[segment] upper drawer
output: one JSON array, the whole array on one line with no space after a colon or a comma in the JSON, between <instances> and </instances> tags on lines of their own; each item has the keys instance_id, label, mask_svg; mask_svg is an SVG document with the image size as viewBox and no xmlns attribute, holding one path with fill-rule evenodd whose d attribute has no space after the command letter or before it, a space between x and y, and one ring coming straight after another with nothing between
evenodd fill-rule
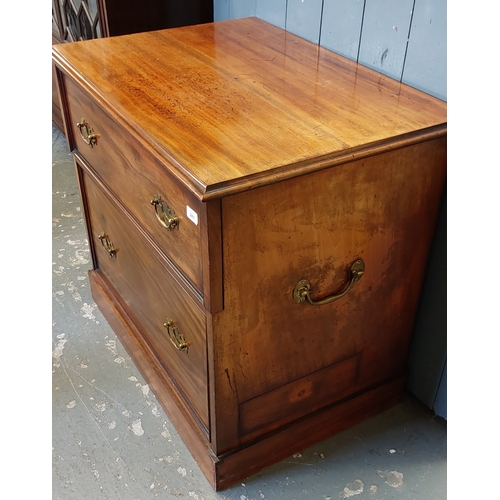
<instances>
[{"instance_id":1,"label":"upper drawer","mask_svg":"<svg viewBox=\"0 0 500 500\"><path fill-rule=\"evenodd\" d=\"M200 225L202 203L168 172L166 168L149 154L129 132L119 125L85 92L71 79L65 78L68 106L67 127L71 130L70 139L72 149L76 149L90 164L104 182L135 217L175 266L179 268L196 289L202 294L201 230ZM94 144L92 138L92 132L97 136Z\"/></svg>"},{"instance_id":2,"label":"upper drawer","mask_svg":"<svg viewBox=\"0 0 500 500\"><path fill-rule=\"evenodd\" d=\"M89 235L95 249L94 259L96 267L112 286L137 322L142 334L169 375L178 391L183 397L196 419L208 434L208 415L206 325L206 318L198 303L191 299L166 268L161 257L148 243L130 220L109 198L99 187L88 174L84 174L83 180L85 189Z\"/></svg>"}]
</instances>

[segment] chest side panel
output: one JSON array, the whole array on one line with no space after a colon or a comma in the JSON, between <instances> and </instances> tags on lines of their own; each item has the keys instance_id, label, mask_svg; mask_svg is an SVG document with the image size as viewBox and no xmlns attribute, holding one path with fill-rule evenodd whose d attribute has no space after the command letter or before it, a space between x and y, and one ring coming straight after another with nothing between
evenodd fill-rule
<instances>
[{"instance_id":1,"label":"chest side panel","mask_svg":"<svg viewBox=\"0 0 500 500\"><path fill-rule=\"evenodd\" d=\"M240 440L247 440L356 392L404 373L414 315L445 176L446 142L443 138L311 174L223 199L222 217L224 277L224 311L215 317L215 375L218 379L219 399L226 402L224 415L220 414L218 422L226 431L220 443L231 446ZM312 306L307 301L298 304L293 298L294 287L302 279L310 280L312 300L319 300L344 289L348 285L350 265L360 258L366 263L364 275L343 298L326 305ZM229 414L236 424L229 425Z\"/></svg>"}]
</instances>

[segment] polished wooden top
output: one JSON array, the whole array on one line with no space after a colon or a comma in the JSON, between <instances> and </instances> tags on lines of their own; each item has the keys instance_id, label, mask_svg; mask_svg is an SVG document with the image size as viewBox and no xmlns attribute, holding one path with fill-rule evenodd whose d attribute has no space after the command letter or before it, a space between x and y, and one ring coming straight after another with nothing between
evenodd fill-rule
<instances>
[{"instance_id":1,"label":"polished wooden top","mask_svg":"<svg viewBox=\"0 0 500 500\"><path fill-rule=\"evenodd\" d=\"M359 158L429 137L446 134L446 103L351 61L256 18L241 19L53 46L53 58L62 69L89 91L108 112L141 139L159 157L171 163L175 173L203 199L221 196L328 166L350 158Z\"/></svg>"}]
</instances>

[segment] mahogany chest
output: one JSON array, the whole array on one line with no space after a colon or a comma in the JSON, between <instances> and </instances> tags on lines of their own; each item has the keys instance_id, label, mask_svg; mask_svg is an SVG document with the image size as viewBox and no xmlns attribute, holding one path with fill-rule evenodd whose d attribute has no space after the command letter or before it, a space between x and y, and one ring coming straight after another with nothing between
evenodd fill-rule
<instances>
[{"instance_id":1,"label":"mahogany chest","mask_svg":"<svg viewBox=\"0 0 500 500\"><path fill-rule=\"evenodd\" d=\"M94 299L143 375L213 487L221 490L269 465L395 405L402 394L412 329L446 173L446 103L438 100L257 19L249 18L53 46L53 53L66 132L77 170L93 263L89 276Z\"/></svg>"}]
</instances>

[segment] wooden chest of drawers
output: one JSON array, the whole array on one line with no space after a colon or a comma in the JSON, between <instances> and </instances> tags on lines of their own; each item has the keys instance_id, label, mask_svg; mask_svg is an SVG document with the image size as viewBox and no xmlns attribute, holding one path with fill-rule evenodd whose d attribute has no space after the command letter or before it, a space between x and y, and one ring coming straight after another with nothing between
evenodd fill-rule
<instances>
[{"instance_id":1,"label":"wooden chest of drawers","mask_svg":"<svg viewBox=\"0 0 500 500\"><path fill-rule=\"evenodd\" d=\"M89 276L95 300L153 390L213 487L219 490L397 403L404 387L409 342L446 173L446 106L443 102L358 65L255 18L244 19L53 46L67 139L75 158L93 261Z\"/></svg>"}]
</instances>

